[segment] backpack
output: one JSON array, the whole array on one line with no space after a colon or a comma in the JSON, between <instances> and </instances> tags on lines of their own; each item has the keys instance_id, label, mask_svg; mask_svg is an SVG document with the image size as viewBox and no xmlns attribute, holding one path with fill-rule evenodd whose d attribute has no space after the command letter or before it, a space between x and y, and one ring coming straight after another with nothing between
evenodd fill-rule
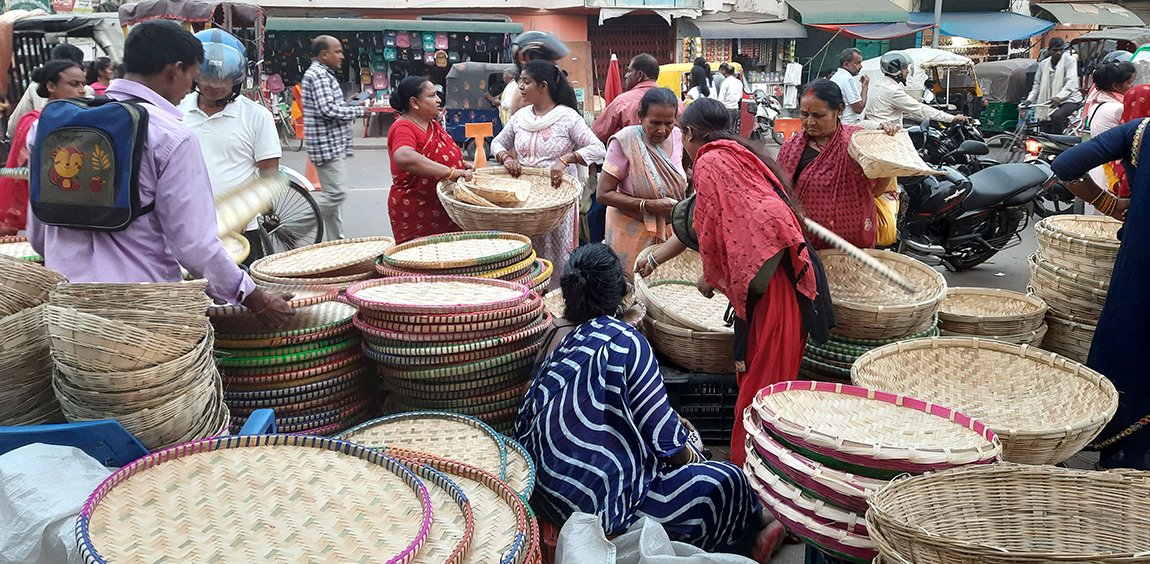
<instances>
[{"instance_id":1,"label":"backpack","mask_svg":"<svg viewBox=\"0 0 1150 564\"><path fill-rule=\"evenodd\" d=\"M35 142L29 161L30 175L29 184L31 208L38 221L58 227L108 232L123 231L137 218L152 211L154 203L141 208L139 192L139 171L147 137L149 114L139 103L113 100L105 96L90 98L72 98L49 103L41 113Z\"/></svg>"}]
</instances>

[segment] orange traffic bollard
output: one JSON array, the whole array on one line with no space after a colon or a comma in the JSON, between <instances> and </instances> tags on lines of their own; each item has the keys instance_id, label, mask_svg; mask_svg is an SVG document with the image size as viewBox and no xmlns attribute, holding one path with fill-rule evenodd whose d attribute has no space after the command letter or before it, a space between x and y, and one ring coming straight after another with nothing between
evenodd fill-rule
<instances>
[{"instance_id":1,"label":"orange traffic bollard","mask_svg":"<svg viewBox=\"0 0 1150 564\"><path fill-rule=\"evenodd\" d=\"M477 170L487 166L485 151L485 140L489 137L493 137L493 126L491 122L485 123L469 123L465 125L465 135L475 141L476 152L474 165Z\"/></svg>"}]
</instances>

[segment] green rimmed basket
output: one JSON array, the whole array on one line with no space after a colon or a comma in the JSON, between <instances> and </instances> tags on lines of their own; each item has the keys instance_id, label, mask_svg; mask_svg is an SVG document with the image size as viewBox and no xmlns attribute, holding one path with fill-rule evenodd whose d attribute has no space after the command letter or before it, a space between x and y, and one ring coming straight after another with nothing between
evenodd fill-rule
<instances>
[{"instance_id":1,"label":"green rimmed basket","mask_svg":"<svg viewBox=\"0 0 1150 564\"><path fill-rule=\"evenodd\" d=\"M423 276L419 277L393 277L366 281L352 285L347 291L348 300L354 305L367 309L396 313L419 314L447 314L497 310L515 307L529 300L530 289L507 281L466 277L449 277Z\"/></svg>"},{"instance_id":2,"label":"green rimmed basket","mask_svg":"<svg viewBox=\"0 0 1150 564\"><path fill-rule=\"evenodd\" d=\"M238 333L218 331L216 337L222 341L265 341L276 342L283 339L285 345L318 339L317 335L344 326L349 326L356 311L355 307L339 301L329 301L315 305L299 308L280 330L268 332ZM254 348L259 345L252 344L250 348Z\"/></svg>"},{"instance_id":3,"label":"green rimmed basket","mask_svg":"<svg viewBox=\"0 0 1150 564\"><path fill-rule=\"evenodd\" d=\"M284 387L278 387L256 390L231 390L226 384L224 391L225 401L236 401L255 400L290 397L306 394L323 390L335 389L339 386L347 382L356 380L372 373L372 367L365 364L352 365L329 378L325 378L309 383Z\"/></svg>"},{"instance_id":4,"label":"green rimmed basket","mask_svg":"<svg viewBox=\"0 0 1150 564\"><path fill-rule=\"evenodd\" d=\"M358 336L354 336L349 339L323 348L293 353L277 356L242 358L227 358L217 357L216 362L217 366L228 368L249 368L291 365L317 360L328 359L346 352L358 349L361 340Z\"/></svg>"},{"instance_id":5,"label":"green rimmed basket","mask_svg":"<svg viewBox=\"0 0 1150 564\"><path fill-rule=\"evenodd\" d=\"M495 231L473 231L418 238L391 248L380 257L380 263L391 267L423 271L467 267L495 263L517 257L523 257L531 252L531 242L528 237L514 233Z\"/></svg>"}]
</instances>

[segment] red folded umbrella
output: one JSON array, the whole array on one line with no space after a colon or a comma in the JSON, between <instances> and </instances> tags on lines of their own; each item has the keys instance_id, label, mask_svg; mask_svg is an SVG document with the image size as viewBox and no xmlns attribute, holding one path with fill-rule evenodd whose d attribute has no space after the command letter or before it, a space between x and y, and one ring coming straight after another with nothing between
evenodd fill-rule
<instances>
[{"instance_id":1,"label":"red folded umbrella","mask_svg":"<svg viewBox=\"0 0 1150 564\"><path fill-rule=\"evenodd\" d=\"M618 62L616 55L612 54L608 69L607 78L604 94L605 103L609 104L623 91Z\"/></svg>"}]
</instances>

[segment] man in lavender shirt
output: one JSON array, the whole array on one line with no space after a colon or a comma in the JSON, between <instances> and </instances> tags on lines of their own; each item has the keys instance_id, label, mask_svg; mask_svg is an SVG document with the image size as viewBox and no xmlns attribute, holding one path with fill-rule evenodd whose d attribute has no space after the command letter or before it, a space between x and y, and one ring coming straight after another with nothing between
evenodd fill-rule
<instances>
[{"instance_id":1,"label":"man in lavender shirt","mask_svg":"<svg viewBox=\"0 0 1150 564\"><path fill-rule=\"evenodd\" d=\"M204 51L201 43L180 25L170 20L153 20L135 26L124 44L125 77L111 83L105 94L114 100L139 102L149 113L147 140L139 174L140 206L156 203L154 210L137 218L127 229L117 232L103 232L49 226L38 222L30 212L28 230L33 247L45 258L47 266L67 276L72 282L136 283L141 282L176 282L182 280L181 265L197 278L207 278L209 295L219 302L242 304L257 312L257 319L265 326L278 327L295 312L285 300L291 297L263 292L229 257L215 235L217 231L213 191L198 141L191 130L182 124L183 114L176 106L189 92L200 70ZM29 149L36 138L36 123L28 134Z\"/></svg>"}]
</instances>

